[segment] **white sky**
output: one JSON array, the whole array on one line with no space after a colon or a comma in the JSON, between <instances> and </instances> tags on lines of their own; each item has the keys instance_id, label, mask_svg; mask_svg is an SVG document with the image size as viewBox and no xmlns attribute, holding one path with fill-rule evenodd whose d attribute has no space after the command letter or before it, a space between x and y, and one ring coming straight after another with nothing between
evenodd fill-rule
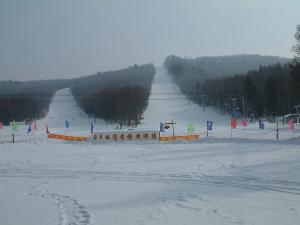
<instances>
[{"instance_id":1,"label":"white sky","mask_svg":"<svg viewBox=\"0 0 300 225\"><path fill-rule=\"evenodd\" d=\"M300 21L300 0L153 0L0 0L0 80L19 80L63 78L92 74L98 71L114 70L132 65L152 62L159 66L169 54L192 57L211 55L224 55L244 53L292 57L291 48L295 43L294 36L296 26Z\"/></svg>"}]
</instances>

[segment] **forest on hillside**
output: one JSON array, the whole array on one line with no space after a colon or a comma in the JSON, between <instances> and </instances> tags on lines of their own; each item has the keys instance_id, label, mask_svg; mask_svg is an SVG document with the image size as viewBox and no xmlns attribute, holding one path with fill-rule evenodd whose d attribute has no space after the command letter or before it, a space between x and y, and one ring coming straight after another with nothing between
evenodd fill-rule
<instances>
[{"instance_id":1,"label":"forest on hillside","mask_svg":"<svg viewBox=\"0 0 300 225\"><path fill-rule=\"evenodd\" d=\"M39 81L29 81L25 82L13 81L4 81L0 82L0 121L7 125L13 120L18 121L30 121L34 119L38 119L44 117L49 109L49 105L53 96L57 90L61 89L69 85L69 80L41 80Z\"/></svg>"},{"instance_id":2,"label":"forest on hillside","mask_svg":"<svg viewBox=\"0 0 300 225\"><path fill-rule=\"evenodd\" d=\"M242 116L249 117L251 114L256 117L265 116L272 118L294 112L294 106L299 104L300 94L296 87L294 80L290 75L291 69L288 64L282 65L276 64L274 65L261 67L257 70L253 71L249 71L246 75L239 75L208 79L201 83L196 83L194 89L197 94L201 96L204 95L205 104L216 107L220 112L234 114L236 113ZM188 95L201 106L203 103L203 98L194 98L198 95L190 94Z\"/></svg>"},{"instance_id":3,"label":"forest on hillside","mask_svg":"<svg viewBox=\"0 0 300 225\"><path fill-rule=\"evenodd\" d=\"M24 82L16 81L0 81L0 121L7 125L13 120L18 121L30 121L42 118L47 114L52 98L56 91L65 88L71 88L75 98L84 111L92 117L96 117L105 119L109 121L139 121L140 118L148 103L148 99L155 70L152 64L138 66L136 65L126 69L115 71L110 71L93 75L70 79L47 80L29 81Z\"/></svg>"},{"instance_id":4,"label":"forest on hillside","mask_svg":"<svg viewBox=\"0 0 300 225\"><path fill-rule=\"evenodd\" d=\"M177 56L171 55L166 58L164 64L170 74L172 74L174 80L184 93L191 92L194 87L194 83L201 83L208 79L227 76L230 76L238 74L245 74L249 71L254 70L258 70L262 66L266 66L278 63L282 64L288 63L291 59L273 56L249 55L235 55L227 56L205 57L199 57L194 59L188 58L182 58Z\"/></svg>"},{"instance_id":5,"label":"forest on hillside","mask_svg":"<svg viewBox=\"0 0 300 225\"><path fill-rule=\"evenodd\" d=\"M300 94L293 77L290 75L294 71L291 67L292 63L292 59L269 56L244 55L238 56L216 57L215 62L210 58L184 59L174 56L167 57L165 61L165 65L171 75L183 92L189 98L200 105L214 106L218 110L223 113L236 114L247 117L251 115L258 117L263 115L272 116L283 115L294 111L294 106L300 103L299 100Z\"/></svg>"},{"instance_id":6,"label":"forest on hillside","mask_svg":"<svg viewBox=\"0 0 300 225\"><path fill-rule=\"evenodd\" d=\"M156 70L152 64L146 64L148 65L134 66L126 69L97 74L76 82L77 84L72 87L72 92L78 104L90 117L101 118L109 122L118 122L122 124L132 125L133 124L138 124L144 111L148 105L148 99L150 94L152 81Z\"/></svg>"}]
</instances>

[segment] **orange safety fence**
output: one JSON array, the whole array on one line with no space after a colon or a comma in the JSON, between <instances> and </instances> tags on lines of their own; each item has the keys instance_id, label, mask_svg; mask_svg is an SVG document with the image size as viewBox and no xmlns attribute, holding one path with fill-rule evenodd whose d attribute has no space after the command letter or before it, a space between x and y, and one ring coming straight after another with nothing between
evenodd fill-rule
<instances>
[{"instance_id":1,"label":"orange safety fence","mask_svg":"<svg viewBox=\"0 0 300 225\"><path fill-rule=\"evenodd\" d=\"M49 133L48 136L48 138L55 139L63 140L76 141L87 141L88 137L76 136L69 136L58 134Z\"/></svg>"},{"instance_id":2,"label":"orange safety fence","mask_svg":"<svg viewBox=\"0 0 300 225\"><path fill-rule=\"evenodd\" d=\"M191 135L175 136L162 136L160 137L160 141L174 141L178 140L193 141L199 140L199 134L194 134L196 135Z\"/></svg>"}]
</instances>

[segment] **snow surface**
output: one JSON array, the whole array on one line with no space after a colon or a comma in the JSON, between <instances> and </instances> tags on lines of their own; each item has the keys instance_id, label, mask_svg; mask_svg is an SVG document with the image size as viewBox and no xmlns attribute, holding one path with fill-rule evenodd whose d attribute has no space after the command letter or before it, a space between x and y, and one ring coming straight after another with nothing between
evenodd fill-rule
<instances>
[{"instance_id":1,"label":"snow surface","mask_svg":"<svg viewBox=\"0 0 300 225\"><path fill-rule=\"evenodd\" d=\"M258 123L253 123L246 129L240 128L233 131L233 138L230 137L229 118L207 109L204 113L200 107L187 101L163 68L157 68L148 107L140 128L158 128L160 121L176 120L175 133L186 133L188 123L193 123L197 132L201 134L199 142L151 143L111 143L99 144L67 142L48 140L45 133L45 123L49 125L50 131L72 134L89 134L90 124L94 119L86 116L78 107L69 89L58 91L51 104L49 112L46 118L38 122L38 132L26 135L27 126L19 126L15 144L10 143L11 131L9 127L0 130L0 225L18 225L22 224L39 225L57 224L61 225L136 224L181 224L227 225L238 224L290 225L298 224L300 220L300 127L296 126L296 131L292 132L287 129L287 125L280 125L280 140L275 140L275 124L267 123L264 131L258 130ZM204 135L207 119L214 120L214 130L207 139ZM94 127L98 130L114 129L115 125L107 125L101 120L97 120ZM183 96L178 100L153 100L163 98L173 96ZM66 119L70 120L69 130L64 129Z\"/></svg>"}]
</instances>

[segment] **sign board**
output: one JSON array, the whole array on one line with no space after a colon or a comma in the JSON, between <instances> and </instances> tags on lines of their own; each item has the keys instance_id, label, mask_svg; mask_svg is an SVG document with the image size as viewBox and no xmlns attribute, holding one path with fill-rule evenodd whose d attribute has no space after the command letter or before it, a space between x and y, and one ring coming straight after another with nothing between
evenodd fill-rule
<instances>
[{"instance_id":1,"label":"sign board","mask_svg":"<svg viewBox=\"0 0 300 225\"><path fill-rule=\"evenodd\" d=\"M155 130L115 130L117 131L101 132L93 132L91 135L91 140L95 142L113 142L134 141L159 141L159 132Z\"/></svg>"}]
</instances>

